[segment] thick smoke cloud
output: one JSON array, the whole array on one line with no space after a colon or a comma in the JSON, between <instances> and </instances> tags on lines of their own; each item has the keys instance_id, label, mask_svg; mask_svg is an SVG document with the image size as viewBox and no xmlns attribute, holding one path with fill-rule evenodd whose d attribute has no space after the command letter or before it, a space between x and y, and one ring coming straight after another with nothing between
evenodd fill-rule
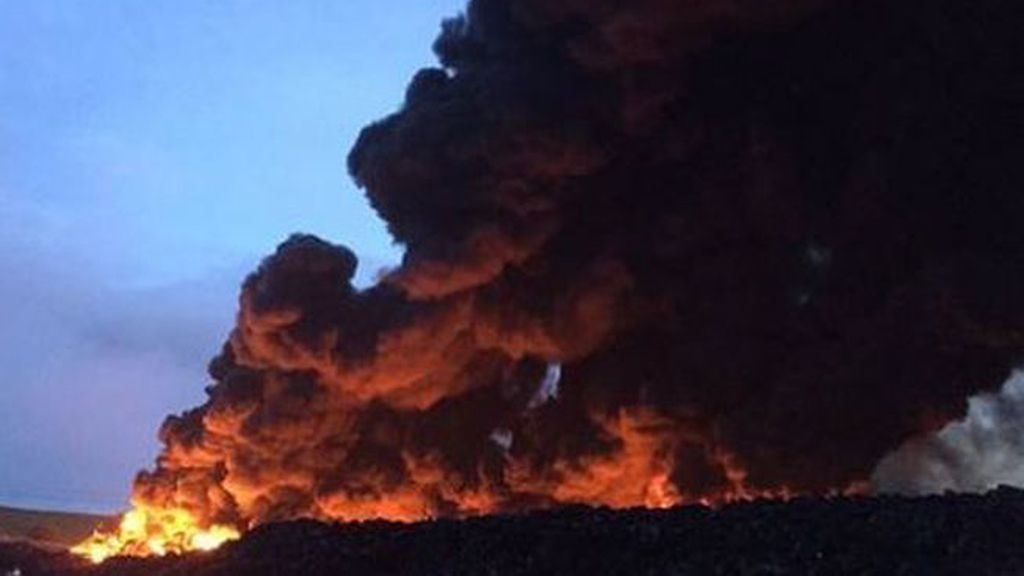
<instances>
[{"instance_id":1,"label":"thick smoke cloud","mask_svg":"<svg viewBox=\"0 0 1024 576\"><path fill-rule=\"evenodd\" d=\"M967 396L999 386L1019 359L1024 339L1024 228L1018 225L1022 178L1015 118L1020 21L1011 1L719 2L577 0L473 0L464 16L447 21L435 46L441 66L415 75L400 111L365 129L349 155L349 169L406 253L402 265L365 291L352 288L353 253L301 234L286 241L244 282L236 330L209 369L214 381L207 404L167 421L160 434L166 448L155 469L139 476L135 497L148 503L184 505L209 520L248 523L298 516L415 518L577 502L630 506L781 492L821 492L862 486L880 457L909 438L936 430L965 412Z\"/></svg>"}]
</instances>

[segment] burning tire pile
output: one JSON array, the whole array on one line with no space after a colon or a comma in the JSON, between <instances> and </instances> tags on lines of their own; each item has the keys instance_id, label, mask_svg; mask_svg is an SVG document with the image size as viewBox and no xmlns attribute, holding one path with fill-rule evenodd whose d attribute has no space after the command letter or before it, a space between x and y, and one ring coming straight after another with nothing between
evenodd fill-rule
<instances>
[{"instance_id":1,"label":"burning tire pile","mask_svg":"<svg viewBox=\"0 0 1024 576\"><path fill-rule=\"evenodd\" d=\"M1024 355L1024 201L1018 118L1023 25L1017 3L1006 0L748 1L472 0L463 15L446 21L434 46L440 64L416 73L397 112L364 128L348 156L349 171L404 252L403 263L366 288L353 284L357 254L314 236L298 234L283 242L242 284L236 325L210 368L207 402L164 421L156 464L135 479L128 527L95 542L96 556L151 548L208 549L242 528L307 517L343 521L479 516L580 504L621 509L790 495L836 493L863 486L914 492L936 464L958 490L990 485L973 458L927 443L939 429L965 415L968 397L998 389ZM915 440L919 445L887 475L872 476L879 461ZM1019 453L999 433L971 438L980 451ZM990 429L1017 431L1016 411L1006 410Z\"/></svg>"},{"instance_id":2,"label":"burning tire pile","mask_svg":"<svg viewBox=\"0 0 1024 576\"><path fill-rule=\"evenodd\" d=\"M947 449L937 432L966 414L968 398L997 390L1024 356L1024 171L1019 152L1021 9L1009 0L748 1L471 0L464 14L446 21L434 46L440 64L417 72L398 111L364 129L347 158L349 171L404 252L403 262L367 288L353 283L359 260L350 249L301 233L286 240L242 284L236 326L210 368L206 403L164 421L161 455L133 484L133 511L110 533L97 535L85 548L97 566L11 544L0 549L0 574L178 575L277 574L427 575L614 574L1024 574L1024 494L1011 488L974 496L765 500L713 509L672 505L873 489L918 492L934 477L959 490L991 485L975 459ZM1019 458L1019 411L1002 409L970 444L983 453ZM258 527L211 553L151 559L111 558L215 548L253 525ZM318 524L305 517L335 520L461 518L417 523ZM880 461L898 451L905 456L886 474L875 474Z\"/></svg>"},{"instance_id":3,"label":"burning tire pile","mask_svg":"<svg viewBox=\"0 0 1024 576\"><path fill-rule=\"evenodd\" d=\"M802 498L786 502L765 501L730 505L718 510L695 506L664 510L635 509L623 511L578 507L509 516L496 516L405 524L378 522L336 524L302 521L266 525L213 553L152 559L114 559L98 566L87 566L62 555L32 550L23 545L0 546L0 574L111 576L213 576L265 574L391 576L489 575L500 576L554 574L560 575L817 574L1024 574L1024 490L1001 488L984 495L951 495L914 498L890 497L820 499Z\"/></svg>"}]
</instances>

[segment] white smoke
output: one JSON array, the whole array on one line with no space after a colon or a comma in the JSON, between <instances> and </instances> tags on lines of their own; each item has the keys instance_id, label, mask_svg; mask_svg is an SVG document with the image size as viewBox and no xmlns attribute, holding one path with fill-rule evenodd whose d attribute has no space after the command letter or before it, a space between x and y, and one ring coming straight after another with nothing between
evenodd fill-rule
<instances>
[{"instance_id":1,"label":"white smoke","mask_svg":"<svg viewBox=\"0 0 1024 576\"><path fill-rule=\"evenodd\" d=\"M561 377L561 365L558 363L549 363L546 370L545 375L533 397L528 404L527 408L532 409L536 408L552 400L557 399L559 391L559 385Z\"/></svg>"},{"instance_id":2,"label":"white smoke","mask_svg":"<svg viewBox=\"0 0 1024 576\"><path fill-rule=\"evenodd\" d=\"M963 420L950 424L934 435L909 441L881 461L876 468L872 478L874 486L881 492L896 492L916 494L941 492L947 490L973 492L985 491L1001 484L1024 486L1024 371L1016 370L998 393L978 395L970 399L968 414Z\"/></svg>"}]
</instances>

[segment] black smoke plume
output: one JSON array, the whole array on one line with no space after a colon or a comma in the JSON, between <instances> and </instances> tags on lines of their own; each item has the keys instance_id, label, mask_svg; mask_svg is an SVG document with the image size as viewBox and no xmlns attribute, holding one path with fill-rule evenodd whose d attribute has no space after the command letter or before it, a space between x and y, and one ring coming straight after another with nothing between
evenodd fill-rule
<instances>
[{"instance_id":1,"label":"black smoke plume","mask_svg":"<svg viewBox=\"0 0 1024 576\"><path fill-rule=\"evenodd\" d=\"M350 285L357 262L351 251L306 235L289 238L243 283L237 327L212 366L208 403L167 421L160 434L166 447L155 468L137 478L137 501L186 507L207 520L248 525L278 518L415 518L581 502L630 507L755 494L844 490L866 481L885 453L964 414L967 396L999 386L1024 351L1024 207L1020 129L1022 26L1017 3L999 0L906 0L758 2L751 0L472 0L463 16L446 21L434 48L441 64L415 74L400 111L364 129L348 158L349 170L406 254L401 265L365 291Z\"/></svg>"}]
</instances>

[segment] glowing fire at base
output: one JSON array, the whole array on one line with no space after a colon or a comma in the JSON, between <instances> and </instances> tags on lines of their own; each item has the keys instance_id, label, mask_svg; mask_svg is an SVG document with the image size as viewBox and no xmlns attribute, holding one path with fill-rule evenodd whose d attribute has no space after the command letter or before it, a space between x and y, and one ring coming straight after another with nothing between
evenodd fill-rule
<instances>
[{"instance_id":1,"label":"glowing fire at base","mask_svg":"<svg viewBox=\"0 0 1024 576\"><path fill-rule=\"evenodd\" d=\"M240 537L240 533L230 526L220 525L201 526L193 514L182 508L159 508L137 504L134 509L126 513L115 531L107 532L97 531L89 538L71 549L72 553L85 557L98 564L113 556L160 556L196 551L209 551L217 548L226 542Z\"/></svg>"}]
</instances>

